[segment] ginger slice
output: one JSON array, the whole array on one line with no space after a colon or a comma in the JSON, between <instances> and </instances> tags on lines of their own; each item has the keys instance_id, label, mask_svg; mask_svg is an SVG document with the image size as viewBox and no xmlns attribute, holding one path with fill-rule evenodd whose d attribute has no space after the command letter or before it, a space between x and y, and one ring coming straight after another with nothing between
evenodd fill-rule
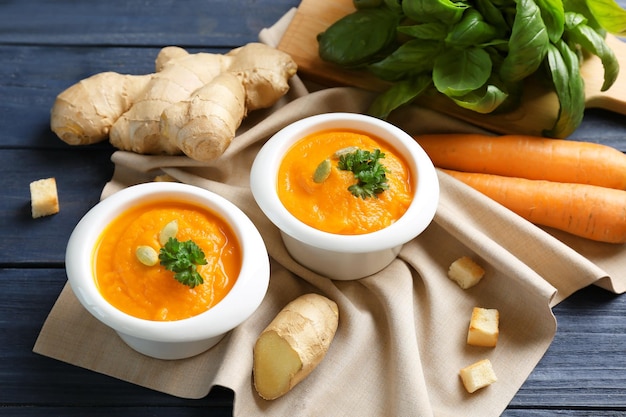
<instances>
[{"instance_id":1,"label":"ginger slice","mask_svg":"<svg viewBox=\"0 0 626 417\"><path fill-rule=\"evenodd\" d=\"M336 303L326 297L316 294L305 294L292 301L283 308L258 338L255 344L253 352L253 372L255 389L262 398L272 400L284 395L311 373L323 359L330 346L338 326L338 309Z\"/></svg>"}]
</instances>

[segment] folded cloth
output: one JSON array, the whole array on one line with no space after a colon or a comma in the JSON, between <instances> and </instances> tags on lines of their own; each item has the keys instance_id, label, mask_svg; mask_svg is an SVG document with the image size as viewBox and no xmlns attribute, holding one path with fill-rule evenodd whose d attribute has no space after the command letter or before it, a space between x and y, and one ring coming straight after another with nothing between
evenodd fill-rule
<instances>
[{"instance_id":1,"label":"folded cloth","mask_svg":"<svg viewBox=\"0 0 626 417\"><path fill-rule=\"evenodd\" d=\"M397 259L383 271L357 281L333 281L304 268L289 257L278 232L256 205L249 189L249 169L258 150L271 135L289 123L313 114L338 111L364 113L373 97L369 92L351 88L315 89L295 77L289 94L271 110L252 112L223 156L210 163L201 163L182 156L147 156L122 151L114 153L115 174L103 190L102 198L132 184L149 181L164 172L179 181L211 190L231 200L250 217L264 237L271 259L271 278L267 296L255 314L207 352L189 359L174 361L153 360L128 348L115 333L87 314L66 284L43 327L34 348L34 352L159 391L184 398L202 398L217 384L235 391L234 416L241 416L433 416L499 416L549 347L557 328L551 307L583 287L596 283L618 294L626 290L626 251L622 245L602 244L538 228L479 193L440 172L441 200L434 220L425 232L404 246ZM255 393L252 381L252 348L257 336L286 303L306 292L318 292L336 301L340 312L339 329L327 355L315 371L286 395L274 401L264 401ZM420 107L411 107L398 112L391 121L412 134L431 132L477 132L475 127ZM474 306L499 309L501 319L500 336L496 348L479 348L466 345L469 319ZM471 395L464 391L458 370L485 357L491 361L499 381ZM485 268L485 277L477 286L464 290L446 276L449 265L460 256L470 256ZM261 41L275 45L290 18L291 12L274 26L261 32Z\"/></svg>"}]
</instances>

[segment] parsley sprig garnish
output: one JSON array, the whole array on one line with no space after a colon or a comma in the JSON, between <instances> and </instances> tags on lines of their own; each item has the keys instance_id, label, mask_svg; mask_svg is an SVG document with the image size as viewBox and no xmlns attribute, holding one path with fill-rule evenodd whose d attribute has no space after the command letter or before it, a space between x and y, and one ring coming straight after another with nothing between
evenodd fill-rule
<instances>
[{"instance_id":1,"label":"parsley sprig garnish","mask_svg":"<svg viewBox=\"0 0 626 417\"><path fill-rule=\"evenodd\" d=\"M160 249L159 256L160 264L168 270L172 271L176 280L183 284L187 285L191 288L203 283L203 278L197 271L197 266L207 264L204 252L196 243L191 240L181 242L174 237L170 237L164 246Z\"/></svg>"},{"instance_id":2,"label":"parsley sprig garnish","mask_svg":"<svg viewBox=\"0 0 626 417\"><path fill-rule=\"evenodd\" d=\"M339 157L338 168L341 170L345 170L353 172L355 178L358 182L347 188L353 195L364 199L370 197L378 197L378 195L389 188L386 175L388 171L378 160L385 158L385 154L378 149L376 149L372 152L365 150L358 149L353 152L343 154Z\"/></svg>"}]
</instances>

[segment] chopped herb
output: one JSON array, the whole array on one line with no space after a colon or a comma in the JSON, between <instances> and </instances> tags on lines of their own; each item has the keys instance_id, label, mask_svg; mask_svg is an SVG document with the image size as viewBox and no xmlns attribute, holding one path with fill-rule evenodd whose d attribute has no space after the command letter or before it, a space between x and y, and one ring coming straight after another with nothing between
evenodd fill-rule
<instances>
[{"instance_id":1,"label":"chopped herb","mask_svg":"<svg viewBox=\"0 0 626 417\"><path fill-rule=\"evenodd\" d=\"M386 173L389 171L381 164L379 160L385 158L385 154L378 149L371 152L364 150L358 149L353 152L342 154L339 158L338 167L339 169L353 172L355 178L358 182L347 188L353 195L364 199L370 197L378 197L378 195L389 188L387 182Z\"/></svg>"},{"instance_id":2,"label":"chopped herb","mask_svg":"<svg viewBox=\"0 0 626 417\"><path fill-rule=\"evenodd\" d=\"M203 278L197 271L197 265L202 265L207 264L204 253L200 247L194 242L190 240L183 242L178 241L175 237L170 237L167 242L160 250L159 256L160 264L168 270L173 271L175 279L185 285L187 285L191 288L203 283Z\"/></svg>"}]
</instances>

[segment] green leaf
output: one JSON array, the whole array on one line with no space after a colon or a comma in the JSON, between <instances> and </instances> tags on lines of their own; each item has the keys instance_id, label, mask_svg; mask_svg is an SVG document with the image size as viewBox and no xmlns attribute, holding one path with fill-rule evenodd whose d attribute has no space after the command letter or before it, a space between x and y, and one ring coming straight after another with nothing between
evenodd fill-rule
<instances>
[{"instance_id":1,"label":"green leaf","mask_svg":"<svg viewBox=\"0 0 626 417\"><path fill-rule=\"evenodd\" d=\"M424 74L419 76L414 77L394 83L388 90L376 97L368 110L369 115L383 119L386 119L392 111L415 100L421 94L432 85L432 78L430 74Z\"/></svg>"},{"instance_id":2,"label":"green leaf","mask_svg":"<svg viewBox=\"0 0 626 417\"><path fill-rule=\"evenodd\" d=\"M456 2L449 0L402 0L402 9L405 15L416 22L424 23L427 22L442 22L446 24L452 24L460 20L465 9L469 6L461 2Z\"/></svg>"},{"instance_id":3,"label":"green leaf","mask_svg":"<svg viewBox=\"0 0 626 417\"><path fill-rule=\"evenodd\" d=\"M475 9L468 9L461 20L453 26L445 39L448 46L455 47L455 48L482 44L492 40L496 37L497 32L495 28L484 21L481 14Z\"/></svg>"},{"instance_id":4,"label":"green leaf","mask_svg":"<svg viewBox=\"0 0 626 417\"><path fill-rule=\"evenodd\" d=\"M509 51L500 69L500 77L507 82L512 82L521 80L532 74L538 69L546 55L549 42L549 39L546 27L542 19L540 10L536 3L532 0L519 0L517 3L515 19L513 24L512 31L509 41Z\"/></svg>"},{"instance_id":5,"label":"green leaf","mask_svg":"<svg viewBox=\"0 0 626 417\"><path fill-rule=\"evenodd\" d=\"M381 6L383 4L383 0L353 0L353 4L357 9L374 8Z\"/></svg>"},{"instance_id":6,"label":"green leaf","mask_svg":"<svg viewBox=\"0 0 626 417\"><path fill-rule=\"evenodd\" d=\"M204 252L196 243L191 240L180 242L175 237L170 237L167 242L161 249L159 255L160 264L168 270L174 272L174 278L181 283L192 288L203 283L203 278L197 271L197 265L203 265L207 263Z\"/></svg>"},{"instance_id":7,"label":"green leaf","mask_svg":"<svg viewBox=\"0 0 626 417\"><path fill-rule=\"evenodd\" d=\"M612 0L587 0L586 3L590 11L600 25L609 32L618 36L626 36L626 10L622 9L616 1Z\"/></svg>"},{"instance_id":8,"label":"green leaf","mask_svg":"<svg viewBox=\"0 0 626 417\"><path fill-rule=\"evenodd\" d=\"M599 32L607 32L602 27L597 21L591 12L587 4L586 0L563 0L564 8L566 13L570 12L578 14L584 17L588 25L592 27Z\"/></svg>"},{"instance_id":9,"label":"green leaf","mask_svg":"<svg viewBox=\"0 0 626 417\"><path fill-rule=\"evenodd\" d=\"M406 76L410 76L425 72L431 72L436 58L442 50L443 46L441 42L422 40L412 40L405 43L384 59L368 66L368 70L379 78L389 81L394 81Z\"/></svg>"},{"instance_id":10,"label":"green leaf","mask_svg":"<svg viewBox=\"0 0 626 417\"><path fill-rule=\"evenodd\" d=\"M393 44L396 38L396 28L399 22L399 16L385 8L376 8L372 9L360 9L338 20L317 36L319 57L325 61L348 67L358 66L375 60L380 53Z\"/></svg>"},{"instance_id":11,"label":"green leaf","mask_svg":"<svg viewBox=\"0 0 626 417\"><path fill-rule=\"evenodd\" d=\"M489 84L479 90L473 91L461 97L453 97L452 99L458 106L483 114L493 113L508 97L508 93L507 93L497 86L493 84Z\"/></svg>"},{"instance_id":12,"label":"green leaf","mask_svg":"<svg viewBox=\"0 0 626 417\"><path fill-rule=\"evenodd\" d=\"M492 69L492 62L488 53L483 49L474 47L460 50L450 49L436 58L433 70L433 82L438 91L450 97L462 96L483 86L490 77Z\"/></svg>"},{"instance_id":13,"label":"green leaf","mask_svg":"<svg viewBox=\"0 0 626 417\"><path fill-rule=\"evenodd\" d=\"M617 79L620 69L618 60L613 51L605 42L604 38L598 34L595 30L581 21L581 16L573 13L568 13L568 21L571 23L567 25L567 30L566 34L568 39L578 44L583 48L600 58L604 69L604 81L600 91L605 91L611 87Z\"/></svg>"},{"instance_id":14,"label":"green leaf","mask_svg":"<svg viewBox=\"0 0 626 417\"><path fill-rule=\"evenodd\" d=\"M564 41L561 40L554 44L550 44L548 49L547 60L555 91L558 97L560 106L557 118L552 128L543 132L545 136L560 138L564 138L568 136L576 130L582 121L585 108L585 103L584 82L581 76L578 57L569 47Z\"/></svg>"},{"instance_id":15,"label":"green leaf","mask_svg":"<svg viewBox=\"0 0 626 417\"><path fill-rule=\"evenodd\" d=\"M510 29L509 25L504 15L502 8L495 5L492 1L488 0L476 0L475 5L477 9L483 17L484 20L496 28L498 37L503 37Z\"/></svg>"},{"instance_id":16,"label":"green leaf","mask_svg":"<svg viewBox=\"0 0 626 417\"><path fill-rule=\"evenodd\" d=\"M537 4L540 9L542 18L547 29L548 35L551 42L557 42L562 37L564 29L565 13L563 2L562 0L536 0Z\"/></svg>"},{"instance_id":17,"label":"green leaf","mask_svg":"<svg viewBox=\"0 0 626 417\"><path fill-rule=\"evenodd\" d=\"M380 163L380 159L385 158L385 154L376 149L372 152L358 149L353 152L344 154L339 157L338 168L341 170L351 171L358 182L348 187L348 190L356 197L365 199L371 197L378 197L378 195L389 188L386 177L387 169Z\"/></svg>"},{"instance_id":18,"label":"green leaf","mask_svg":"<svg viewBox=\"0 0 626 417\"><path fill-rule=\"evenodd\" d=\"M444 40L448 34L448 26L439 22L432 22L430 23L426 23L413 25L399 26L398 28L398 32L408 35L412 37L424 40Z\"/></svg>"},{"instance_id":19,"label":"green leaf","mask_svg":"<svg viewBox=\"0 0 626 417\"><path fill-rule=\"evenodd\" d=\"M400 15L402 14L402 0L383 0L386 7L390 10Z\"/></svg>"}]
</instances>

